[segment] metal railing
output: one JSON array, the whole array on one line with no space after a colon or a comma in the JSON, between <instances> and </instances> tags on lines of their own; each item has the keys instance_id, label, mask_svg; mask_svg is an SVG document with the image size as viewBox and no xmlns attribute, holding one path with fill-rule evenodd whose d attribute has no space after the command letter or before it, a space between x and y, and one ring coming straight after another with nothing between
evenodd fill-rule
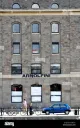
<instances>
[{"instance_id":1,"label":"metal railing","mask_svg":"<svg viewBox=\"0 0 80 128\"><path fill-rule=\"evenodd\" d=\"M0 108L0 116L4 116L6 114L9 116L14 116L18 115L18 114L22 116L25 115L30 115L30 111L28 108L26 112L23 108L18 108L14 107L16 108ZM42 112L42 110L37 108L33 108L32 110L32 114L31 115L33 114L40 115Z\"/></svg>"},{"instance_id":2,"label":"metal railing","mask_svg":"<svg viewBox=\"0 0 80 128\"><path fill-rule=\"evenodd\" d=\"M20 108L12 107L14 108L0 108L0 116L4 116L5 114L9 116L15 116L19 114L19 115L23 116L30 115L30 108L29 110L28 108L26 112L22 107ZM37 115L41 115L42 113L42 109L37 107L36 107L32 109L32 114L31 115L36 114ZM73 111L73 115L77 115L80 116L80 107L76 107L78 108L72 108L71 111Z\"/></svg>"}]
</instances>

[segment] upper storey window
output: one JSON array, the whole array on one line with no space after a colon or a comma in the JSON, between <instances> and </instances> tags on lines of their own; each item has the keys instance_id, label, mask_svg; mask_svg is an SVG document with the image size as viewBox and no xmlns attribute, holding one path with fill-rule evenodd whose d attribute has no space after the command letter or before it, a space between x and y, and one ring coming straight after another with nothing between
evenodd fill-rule
<instances>
[{"instance_id":1,"label":"upper storey window","mask_svg":"<svg viewBox=\"0 0 80 128\"><path fill-rule=\"evenodd\" d=\"M59 24L57 23L53 23L52 26L52 33L59 33Z\"/></svg>"},{"instance_id":2,"label":"upper storey window","mask_svg":"<svg viewBox=\"0 0 80 128\"><path fill-rule=\"evenodd\" d=\"M55 3L51 5L51 8L54 9L58 9L59 7L59 5Z\"/></svg>"},{"instance_id":3,"label":"upper storey window","mask_svg":"<svg viewBox=\"0 0 80 128\"><path fill-rule=\"evenodd\" d=\"M13 34L14 33L20 33L20 24L16 23L14 23L12 27Z\"/></svg>"},{"instance_id":4,"label":"upper storey window","mask_svg":"<svg viewBox=\"0 0 80 128\"><path fill-rule=\"evenodd\" d=\"M12 7L14 9L20 9L20 5L18 3L14 3Z\"/></svg>"},{"instance_id":5,"label":"upper storey window","mask_svg":"<svg viewBox=\"0 0 80 128\"><path fill-rule=\"evenodd\" d=\"M37 4L33 4L32 7L34 9L38 9L39 7L39 5Z\"/></svg>"},{"instance_id":6,"label":"upper storey window","mask_svg":"<svg viewBox=\"0 0 80 128\"><path fill-rule=\"evenodd\" d=\"M39 33L40 31L40 25L37 23L33 23L32 26L32 33Z\"/></svg>"}]
</instances>

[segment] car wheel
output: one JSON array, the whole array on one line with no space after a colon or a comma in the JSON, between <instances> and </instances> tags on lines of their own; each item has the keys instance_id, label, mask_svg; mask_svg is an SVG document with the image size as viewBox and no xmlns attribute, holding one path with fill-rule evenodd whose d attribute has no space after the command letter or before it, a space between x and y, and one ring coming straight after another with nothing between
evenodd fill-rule
<instances>
[{"instance_id":1,"label":"car wheel","mask_svg":"<svg viewBox=\"0 0 80 128\"><path fill-rule=\"evenodd\" d=\"M69 113L69 111L66 111L65 114L68 115Z\"/></svg>"},{"instance_id":2,"label":"car wheel","mask_svg":"<svg viewBox=\"0 0 80 128\"><path fill-rule=\"evenodd\" d=\"M50 114L49 111L46 111L46 115L49 115Z\"/></svg>"}]
</instances>

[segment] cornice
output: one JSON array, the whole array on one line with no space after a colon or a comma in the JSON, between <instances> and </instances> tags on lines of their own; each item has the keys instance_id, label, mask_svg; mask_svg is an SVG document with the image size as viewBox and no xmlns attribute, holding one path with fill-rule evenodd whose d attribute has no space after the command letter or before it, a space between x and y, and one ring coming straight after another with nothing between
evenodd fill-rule
<instances>
[{"instance_id":1,"label":"cornice","mask_svg":"<svg viewBox=\"0 0 80 128\"><path fill-rule=\"evenodd\" d=\"M20 10L22 9L18 10L15 10L11 9L13 10L9 9L5 9L3 10L4 9L0 10L0 16L21 16L19 15L23 16L27 16L26 15L30 16L33 15L38 15L36 16L41 15L80 15L80 9L60 9L54 10L50 9L49 11L49 9L41 10Z\"/></svg>"}]
</instances>

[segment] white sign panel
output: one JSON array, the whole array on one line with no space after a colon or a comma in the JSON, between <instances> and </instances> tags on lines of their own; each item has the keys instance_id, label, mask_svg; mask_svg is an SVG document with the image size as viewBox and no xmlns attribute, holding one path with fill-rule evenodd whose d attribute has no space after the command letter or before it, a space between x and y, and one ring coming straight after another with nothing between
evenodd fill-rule
<instances>
[{"instance_id":1,"label":"white sign panel","mask_svg":"<svg viewBox=\"0 0 80 128\"><path fill-rule=\"evenodd\" d=\"M22 102L22 97L12 97L12 102Z\"/></svg>"},{"instance_id":2,"label":"white sign panel","mask_svg":"<svg viewBox=\"0 0 80 128\"><path fill-rule=\"evenodd\" d=\"M51 91L51 95L61 95L61 91Z\"/></svg>"},{"instance_id":3,"label":"white sign panel","mask_svg":"<svg viewBox=\"0 0 80 128\"><path fill-rule=\"evenodd\" d=\"M51 101L61 101L61 96L51 96Z\"/></svg>"},{"instance_id":4,"label":"white sign panel","mask_svg":"<svg viewBox=\"0 0 80 128\"><path fill-rule=\"evenodd\" d=\"M31 87L31 95L41 95L41 87Z\"/></svg>"},{"instance_id":5,"label":"white sign panel","mask_svg":"<svg viewBox=\"0 0 80 128\"><path fill-rule=\"evenodd\" d=\"M32 102L41 102L41 97L32 97Z\"/></svg>"},{"instance_id":6,"label":"white sign panel","mask_svg":"<svg viewBox=\"0 0 80 128\"><path fill-rule=\"evenodd\" d=\"M12 91L12 96L21 96L22 95L22 91Z\"/></svg>"}]
</instances>

